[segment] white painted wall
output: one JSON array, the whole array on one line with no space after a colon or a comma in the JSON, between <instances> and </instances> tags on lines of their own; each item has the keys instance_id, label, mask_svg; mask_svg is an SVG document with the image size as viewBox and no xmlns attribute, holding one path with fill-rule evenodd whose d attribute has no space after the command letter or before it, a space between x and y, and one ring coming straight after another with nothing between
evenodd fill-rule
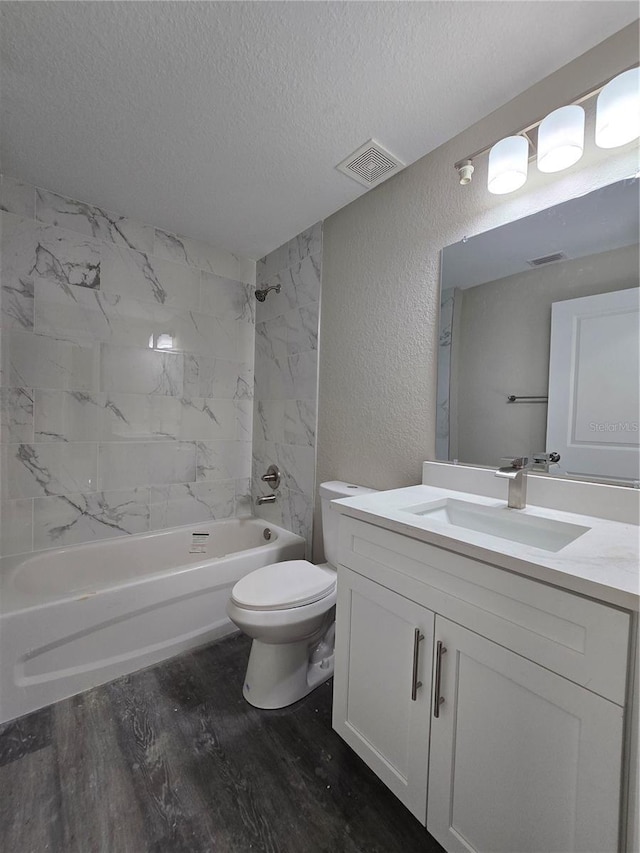
<instances>
[{"instance_id":1,"label":"white painted wall","mask_svg":"<svg viewBox=\"0 0 640 853\"><path fill-rule=\"evenodd\" d=\"M322 317L320 335L318 450L318 481L343 478L371 487L387 489L420 482L421 461L434 458L439 268L439 250L463 237L495 227L635 173L637 166L637 149L633 144L617 152L600 151L590 144L581 162L561 175L540 175L533 165L528 183L519 191L506 197L491 196L486 189L486 158L478 159L473 184L460 188L453 167L455 161L546 114L637 61L638 29L634 24L594 48L391 179L324 221ZM321 525L315 524L315 558L322 558ZM593 139L592 114L587 125L587 137Z\"/></svg>"}]
</instances>

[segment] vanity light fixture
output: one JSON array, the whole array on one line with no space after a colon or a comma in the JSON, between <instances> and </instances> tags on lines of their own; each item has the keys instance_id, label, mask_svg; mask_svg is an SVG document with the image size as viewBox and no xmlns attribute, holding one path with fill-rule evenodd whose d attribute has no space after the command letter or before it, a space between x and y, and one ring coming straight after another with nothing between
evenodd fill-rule
<instances>
[{"instance_id":1,"label":"vanity light fixture","mask_svg":"<svg viewBox=\"0 0 640 853\"><path fill-rule=\"evenodd\" d=\"M604 86L598 97L596 107L596 118L595 141L598 147L607 149L624 145L640 136L640 68L633 68L619 75Z\"/></svg>"},{"instance_id":2,"label":"vanity light fixture","mask_svg":"<svg viewBox=\"0 0 640 853\"><path fill-rule=\"evenodd\" d=\"M529 142L526 137L519 135L514 135L501 140L492 147L489 153L488 176L488 190L494 194L504 194L509 193L519 188L525 183L527 178L529 151Z\"/></svg>"},{"instance_id":3,"label":"vanity light fixture","mask_svg":"<svg viewBox=\"0 0 640 853\"><path fill-rule=\"evenodd\" d=\"M581 158L584 148L585 113L583 107L578 105L569 105L558 109L549 114L540 124L538 129L537 162L538 169L542 172L549 173L557 172L569 167L575 163Z\"/></svg>"},{"instance_id":4,"label":"vanity light fixture","mask_svg":"<svg viewBox=\"0 0 640 853\"><path fill-rule=\"evenodd\" d=\"M461 186L470 183L474 170L474 159L489 153L487 185L492 194L506 194L520 188L526 181L529 161L536 159L539 171L547 173L558 172L575 164L582 156L584 150L585 112L582 104L597 96L595 143L600 148L612 148L624 145L640 137L640 69L637 64L575 99L571 104L559 108L533 123L455 163Z\"/></svg>"},{"instance_id":5,"label":"vanity light fixture","mask_svg":"<svg viewBox=\"0 0 640 853\"><path fill-rule=\"evenodd\" d=\"M471 182L474 170L474 166L471 160L467 160L456 166L459 176L459 183L463 186Z\"/></svg>"}]
</instances>

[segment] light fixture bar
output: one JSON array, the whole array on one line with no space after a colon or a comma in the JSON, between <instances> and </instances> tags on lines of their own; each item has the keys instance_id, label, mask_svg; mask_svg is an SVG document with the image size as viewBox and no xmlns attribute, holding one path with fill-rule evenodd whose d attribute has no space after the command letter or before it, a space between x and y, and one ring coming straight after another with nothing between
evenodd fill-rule
<instances>
[{"instance_id":1,"label":"light fixture bar","mask_svg":"<svg viewBox=\"0 0 640 853\"><path fill-rule=\"evenodd\" d=\"M606 85L621 74L636 67L640 64L636 63L619 71L601 83L595 88L588 90L569 103L571 105L579 105L597 96ZM510 136L516 136L520 135L527 138L530 145L530 158L535 156L535 148L529 135L530 133L538 128L546 116L545 115L523 128L507 135ZM488 153L495 144L505 137L502 136L483 148L478 150L472 154L462 158L453 165L457 172L468 161L472 161Z\"/></svg>"}]
</instances>

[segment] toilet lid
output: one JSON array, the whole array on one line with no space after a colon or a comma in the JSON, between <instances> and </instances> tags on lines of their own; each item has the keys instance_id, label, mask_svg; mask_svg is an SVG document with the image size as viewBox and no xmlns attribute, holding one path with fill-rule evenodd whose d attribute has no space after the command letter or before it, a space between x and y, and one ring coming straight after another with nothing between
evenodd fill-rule
<instances>
[{"instance_id":1,"label":"toilet lid","mask_svg":"<svg viewBox=\"0 0 640 853\"><path fill-rule=\"evenodd\" d=\"M319 600L331 593L336 584L336 574L333 570L312 564L305 560L294 560L269 565L256 570L245 576L236 583L232 591L232 600L240 607L256 610L276 610L302 606Z\"/></svg>"}]
</instances>

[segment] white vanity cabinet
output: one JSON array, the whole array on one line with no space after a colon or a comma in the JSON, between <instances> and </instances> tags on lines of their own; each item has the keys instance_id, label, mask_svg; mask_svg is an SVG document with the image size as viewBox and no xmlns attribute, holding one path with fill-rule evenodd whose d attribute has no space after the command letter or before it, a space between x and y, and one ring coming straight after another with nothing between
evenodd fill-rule
<instances>
[{"instance_id":1,"label":"white vanity cabinet","mask_svg":"<svg viewBox=\"0 0 640 853\"><path fill-rule=\"evenodd\" d=\"M427 769L430 716L431 658L435 617L433 612L353 572L344 571L339 578L336 633L338 637L334 682L334 728L424 825L426 817Z\"/></svg>"},{"instance_id":2,"label":"white vanity cabinet","mask_svg":"<svg viewBox=\"0 0 640 853\"><path fill-rule=\"evenodd\" d=\"M630 613L363 522L343 515L340 520L340 538L333 727L407 806L449 853L503 853L545 851L614 853L621 849L622 776ZM418 680L423 683L412 701L415 629L425 636L418 646Z\"/></svg>"},{"instance_id":3,"label":"white vanity cabinet","mask_svg":"<svg viewBox=\"0 0 640 853\"><path fill-rule=\"evenodd\" d=\"M544 851L617 851L623 713L620 707L448 620L436 618L436 638L448 652L442 656L440 697L445 698L438 717L432 720L427 829L451 853L474 851L537 853Z\"/></svg>"}]
</instances>

